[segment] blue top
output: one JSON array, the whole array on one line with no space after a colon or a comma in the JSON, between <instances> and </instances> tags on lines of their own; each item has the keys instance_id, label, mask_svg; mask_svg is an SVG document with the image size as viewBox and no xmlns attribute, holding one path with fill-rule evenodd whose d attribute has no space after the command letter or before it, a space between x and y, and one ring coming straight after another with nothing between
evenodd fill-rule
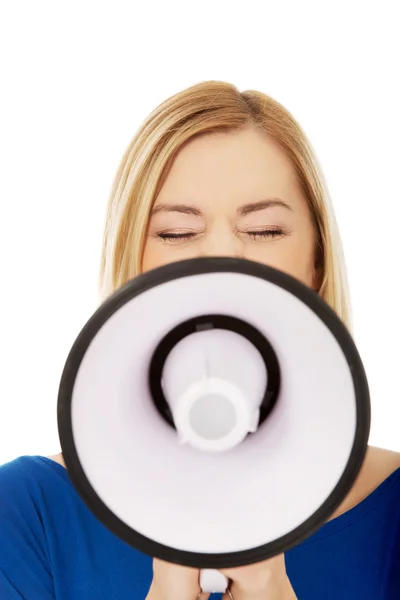
<instances>
[{"instance_id":1,"label":"blue top","mask_svg":"<svg viewBox=\"0 0 400 600\"><path fill-rule=\"evenodd\" d=\"M40 456L22 456L0 467L0 599L6 600L145 600L152 578L152 560L116 537L92 515L75 490L64 467L48 458ZM287 573L299 600L400 600L400 468L390 476L369 496L354 508L324 525L306 541L286 554Z\"/></svg>"}]
</instances>

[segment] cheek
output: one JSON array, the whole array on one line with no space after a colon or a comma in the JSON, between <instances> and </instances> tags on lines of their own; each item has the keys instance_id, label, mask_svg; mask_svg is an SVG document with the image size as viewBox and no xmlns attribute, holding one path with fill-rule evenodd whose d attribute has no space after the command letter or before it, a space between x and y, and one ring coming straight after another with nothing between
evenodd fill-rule
<instances>
[{"instance_id":1,"label":"cheek","mask_svg":"<svg viewBox=\"0 0 400 600\"><path fill-rule=\"evenodd\" d=\"M267 244L253 245L247 248L244 258L265 264L281 271L295 278L310 287L313 287L314 281L314 250L312 240L301 240L293 235Z\"/></svg>"},{"instance_id":2,"label":"cheek","mask_svg":"<svg viewBox=\"0 0 400 600\"><path fill-rule=\"evenodd\" d=\"M146 272L155 268L162 266L168 262L165 260L166 256L165 255L156 244L151 243L151 241L148 241L145 246L142 261L142 272Z\"/></svg>"},{"instance_id":3,"label":"cheek","mask_svg":"<svg viewBox=\"0 0 400 600\"><path fill-rule=\"evenodd\" d=\"M142 272L145 272L167 264L191 258L195 258L197 254L194 248L194 245L190 244L183 248L178 244L174 246L172 245L163 245L150 239L146 242L142 260Z\"/></svg>"}]
</instances>

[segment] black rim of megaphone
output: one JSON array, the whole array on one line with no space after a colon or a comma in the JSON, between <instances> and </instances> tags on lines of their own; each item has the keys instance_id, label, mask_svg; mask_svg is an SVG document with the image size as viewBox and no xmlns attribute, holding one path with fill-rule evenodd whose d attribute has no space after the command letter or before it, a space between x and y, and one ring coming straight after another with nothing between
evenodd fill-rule
<instances>
[{"instance_id":1,"label":"black rim of megaphone","mask_svg":"<svg viewBox=\"0 0 400 600\"><path fill-rule=\"evenodd\" d=\"M76 490L91 512L113 533L119 538L148 556L191 567L218 569L242 566L259 562L287 551L308 538L324 524L341 503L351 488L361 468L366 453L370 429L370 401L368 383L359 353L348 330L335 313L322 299L319 295L296 279L269 266L242 259L222 257L205 257L171 263L140 275L126 283L103 303L87 322L76 339L69 353L61 377L58 396L57 419L60 442L69 477ZM200 553L176 549L153 541L134 530L116 516L101 499L91 485L80 463L73 436L71 406L74 383L82 360L91 342L99 330L110 317L131 299L156 286L179 278L217 272L227 272L249 275L266 280L283 288L298 298L322 320L338 342L348 362L354 385L356 408L356 432L349 460L340 479L328 498L305 522L287 534L267 544L246 550L223 553ZM296 502L296 498L289 498L289 502Z\"/></svg>"}]
</instances>

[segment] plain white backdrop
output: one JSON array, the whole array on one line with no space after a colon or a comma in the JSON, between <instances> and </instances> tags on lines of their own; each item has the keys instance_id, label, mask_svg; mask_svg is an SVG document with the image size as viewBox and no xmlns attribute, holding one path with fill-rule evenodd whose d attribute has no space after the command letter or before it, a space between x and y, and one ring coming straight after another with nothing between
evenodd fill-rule
<instances>
[{"instance_id":1,"label":"plain white backdrop","mask_svg":"<svg viewBox=\"0 0 400 600\"><path fill-rule=\"evenodd\" d=\"M336 209L347 260L353 305L355 338L369 378L373 415L370 443L400 451L399 366L400 313L399 272L400 132L398 70L400 51L396 0L389 2L254 1L152 2L24 1L2 2L0 10L1 95L0 100L1 297L0 464L24 454L53 454L60 451L56 417L58 384L67 354L80 329L98 305L97 280L103 222L112 180L124 151L140 123L157 104L179 90L205 79L229 80L241 89L258 89L274 97L293 113L308 135L322 165Z\"/></svg>"}]
</instances>

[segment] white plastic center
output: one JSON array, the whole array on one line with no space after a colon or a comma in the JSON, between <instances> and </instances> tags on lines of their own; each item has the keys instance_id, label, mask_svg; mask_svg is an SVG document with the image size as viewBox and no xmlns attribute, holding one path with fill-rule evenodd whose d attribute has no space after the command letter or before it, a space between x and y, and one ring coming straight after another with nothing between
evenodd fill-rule
<instances>
[{"instance_id":1,"label":"white plastic center","mask_svg":"<svg viewBox=\"0 0 400 600\"><path fill-rule=\"evenodd\" d=\"M162 383L166 399L170 408L180 443L184 443L203 451L218 452L229 450L242 442L249 432L255 432L258 426L260 405L265 391L267 376L265 365L260 353L249 340L232 331L211 329L196 332L179 341L168 356L164 366Z\"/></svg>"},{"instance_id":2,"label":"white plastic center","mask_svg":"<svg viewBox=\"0 0 400 600\"><path fill-rule=\"evenodd\" d=\"M230 399L219 394L211 394L209 393L199 397L192 405L189 416L189 422L192 429L197 435L210 440L216 440L226 437L234 428L237 422L237 417L234 405Z\"/></svg>"},{"instance_id":3,"label":"white plastic center","mask_svg":"<svg viewBox=\"0 0 400 600\"><path fill-rule=\"evenodd\" d=\"M225 451L239 444L250 431L256 431L259 417L259 411L252 408L239 388L231 382L215 377L194 383L174 404L172 410L174 420L181 443L187 443L194 447L204 451Z\"/></svg>"}]
</instances>

